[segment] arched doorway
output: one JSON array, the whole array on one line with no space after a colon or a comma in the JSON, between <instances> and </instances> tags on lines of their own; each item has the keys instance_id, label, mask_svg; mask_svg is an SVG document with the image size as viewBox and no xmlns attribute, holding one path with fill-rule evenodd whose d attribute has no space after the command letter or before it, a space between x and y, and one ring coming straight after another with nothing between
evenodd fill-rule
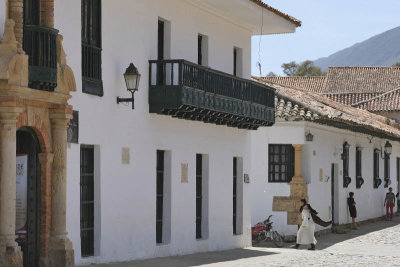
<instances>
[{"instance_id":1,"label":"arched doorway","mask_svg":"<svg viewBox=\"0 0 400 267\"><path fill-rule=\"evenodd\" d=\"M17 210L16 214L17 218L16 223L17 241L20 246L23 253L23 267L36 267L39 265L40 247L40 186L41 170L38 155L40 152L40 147L38 139L35 133L31 128L25 127L21 127L17 132L17 145L16 149L17 153L17 201L16 205ZM25 174L19 176L18 169L18 163L24 170Z\"/></svg>"}]
</instances>

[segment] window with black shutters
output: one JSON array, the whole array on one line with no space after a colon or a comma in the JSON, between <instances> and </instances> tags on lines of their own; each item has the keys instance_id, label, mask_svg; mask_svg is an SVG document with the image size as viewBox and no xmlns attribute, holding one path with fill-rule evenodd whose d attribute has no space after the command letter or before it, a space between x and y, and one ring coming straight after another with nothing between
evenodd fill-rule
<instances>
[{"instance_id":1,"label":"window with black shutters","mask_svg":"<svg viewBox=\"0 0 400 267\"><path fill-rule=\"evenodd\" d=\"M233 75L236 76L237 76L237 71L238 57L237 59L238 55L238 52L236 48L234 48L233 55Z\"/></svg>"},{"instance_id":2,"label":"window with black shutters","mask_svg":"<svg viewBox=\"0 0 400 267\"><path fill-rule=\"evenodd\" d=\"M203 182L202 163L203 157L201 154L197 154L196 157L196 238L201 240L202 236L202 203L203 199L202 198L203 196L202 192Z\"/></svg>"},{"instance_id":3,"label":"window with black shutters","mask_svg":"<svg viewBox=\"0 0 400 267\"><path fill-rule=\"evenodd\" d=\"M158 51L157 55L157 59L160 60L164 60L165 42L165 22L161 20L158 20L158 30L157 47L157 51ZM165 73L163 64L158 64L157 67L157 84L159 85L163 85L164 83L164 73Z\"/></svg>"},{"instance_id":4,"label":"window with black shutters","mask_svg":"<svg viewBox=\"0 0 400 267\"><path fill-rule=\"evenodd\" d=\"M202 45L203 41L203 37L202 35L198 35L198 65L202 65L202 55L203 49Z\"/></svg>"},{"instance_id":5,"label":"window with black shutters","mask_svg":"<svg viewBox=\"0 0 400 267\"><path fill-rule=\"evenodd\" d=\"M103 96L102 69L102 57L101 24L101 0L81 0L81 19L82 27L81 31L82 47L82 88L83 92L99 96Z\"/></svg>"},{"instance_id":6,"label":"window with black shutters","mask_svg":"<svg viewBox=\"0 0 400 267\"><path fill-rule=\"evenodd\" d=\"M163 241L163 235L162 231L163 227L163 215L164 193L164 154L165 152L161 150L157 150L157 156L156 169L157 175L156 180L157 178L156 185L156 243L162 243Z\"/></svg>"},{"instance_id":7,"label":"window with black shutters","mask_svg":"<svg viewBox=\"0 0 400 267\"><path fill-rule=\"evenodd\" d=\"M94 254L94 146L86 146L82 145L80 151L80 224L81 246L81 253L82 257L93 256Z\"/></svg>"},{"instance_id":8,"label":"window with black shutters","mask_svg":"<svg viewBox=\"0 0 400 267\"><path fill-rule=\"evenodd\" d=\"M24 0L23 3L23 19L24 25L40 25L40 0Z\"/></svg>"},{"instance_id":9,"label":"window with black shutters","mask_svg":"<svg viewBox=\"0 0 400 267\"><path fill-rule=\"evenodd\" d=\"M347 142L346 141L343 145L343 152L342 156L343 166L343 177L349 177L349 146Z\"/></svg>"},{"instance_id":10,"label":"window with black shutters","mask_svg":"<svg viewBox=\"0 0 400 267\"><path fill-rule=\"evenodd\" d=\"M379 179L379 160L380 156L379 152L380 153L378 149L375 149L374 152L374 157L373 155L374 160L373 165L373 169L374 179Z\"/></svg>"},{"instance_id":11,"label":"window with black shutters","mask_svg":"<svg viewBox=\"0 0 400 267\"><path fill-rule=\"evenodd\" d=\"M358 177L362 177L362 151L360 147L357 147L356 150L356 175L357 179Z\"/></svg>"},{"instance_id":12,"label":"window with black shutters","mask_svg":"<svg viewBox=\"0 0 400 267\"><path fill-rule=\"evenodd\" d=\"M294 173L294 149L292 145L280 144L269 144L269 173L268 182L290 182L293 177Z\"/></svg>"},{"instance_id":13,"label":"window with black shutters","mask_svg":"<svg viewBox=\"0 0 400 267\"><path fill-rule=\"evenodd\" d=\"M236 235L237 233L237 159L235 156L233 159L233 234Z\"/></svg>"},{"instance_id":14,"label":"window with black shutters","mask_svg":"<svg viewBox=\"0 0 400 267\"><path fill-rule=\"evenodd\" d=\"M390 180L390 157L389 155L385 153L384 160L384 179L388 180L389 178Z\"/></svg>"}]
</instances>

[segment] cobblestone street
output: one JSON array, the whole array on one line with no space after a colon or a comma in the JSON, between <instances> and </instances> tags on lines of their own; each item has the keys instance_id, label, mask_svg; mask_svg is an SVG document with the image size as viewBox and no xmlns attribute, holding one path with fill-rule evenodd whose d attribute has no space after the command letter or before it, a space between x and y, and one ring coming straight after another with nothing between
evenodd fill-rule
<instances>
[{"instance_id":1,"label":"cobblestone street","mask_svg":"<svg viewBox=\"0 0 400 267\"><path fill-rule=\"evenodd\" d=\"M289 249L290 244L285 244L285 248L277 248L271 247L240 249L218 252L196 254L177 257L171 257L130 262L117 264L101 265L95 265L102 267L108 266L123 267L133 266L138 267L175 267L198 266L400 266L400 217L398 216L391 221L381 221L369 224L361 225L358 230L346 230L346 234L328 234L317 237L318 242L316 251L308 251L306 247L301 247L299 250Z\"/></svg>"}]
</instances>

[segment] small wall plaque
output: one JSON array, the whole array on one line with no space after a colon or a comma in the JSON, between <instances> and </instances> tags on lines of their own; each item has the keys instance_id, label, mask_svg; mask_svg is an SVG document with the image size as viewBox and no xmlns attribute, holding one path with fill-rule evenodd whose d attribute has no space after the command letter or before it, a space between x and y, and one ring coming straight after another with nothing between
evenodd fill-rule
<instances>
[{"instance_id":1,"label":"small wall plaque","mask_svg":"<svg viewBox=\"0 0 400 267\"><path fill-rule=\"evenodd\" d=\"M188 183L188 164L186 163L182 163L181 166L181 183Z\"/></svg>"},{"instance_id":2,"label":"small wall plaque","mask_svg":"<svg viewBox=\"0 0 400 267\"><path fill-rule=\"evenodd\" d=\"M130 164L130 149L125 147L126 148L122 148L122 164Z\"/></svg>"},{"instance_id":3,"label":"small wall plaque","mask_svg":"<svg viewBox=\"0 0 400 267\"><path fill-rule=\"evenodd\" d=\"M244 174L244 183L245 183L249 184L250 182L250 178L248 174Z\"/></svg>"},{"instance_id":4,"label":"small wall plaque","mask_svg":"<svg viewBox=\"0 0 400 267\"><path fill-rule=\"evenodd\" d=\"M323 170L321 167L319 170L319 178L320 182L323 182Z\"/></svg>"}]
</instances>

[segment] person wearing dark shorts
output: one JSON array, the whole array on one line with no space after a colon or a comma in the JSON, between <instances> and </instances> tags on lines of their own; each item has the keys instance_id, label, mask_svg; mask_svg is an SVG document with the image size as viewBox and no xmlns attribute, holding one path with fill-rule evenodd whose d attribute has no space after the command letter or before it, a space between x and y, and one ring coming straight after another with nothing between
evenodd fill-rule
<instances>
[{"instance_id":1,"label":"person wearing dark shorts","mask_svg":"<svg viewBox=\"0 0 400 267\"><path fill-rule=\"evenodd\" d=\"M386 220L390 220L391 222L393 215L393 209L395 205L395 195L392 191L392 186L391 188L390 186L389 191L386 195L384 202L384 206L386 206ZM389 215L389 209L390 211L390 218Z\"/></svg>"},{"instance_id":2,"label":"person wearing dark shorts","mask_svg":"<svg viewBox=\"0 0 400 267\"><path fill-rule=\"evenodd\" d=\"M352 192L349 193L349 198L347 199L350 215L350 216L352 219L352 229L357 229L357 225L355 221L355 219L357 216L356 204L354 198L354 193Z\"/></svg>"}]
</instances>

